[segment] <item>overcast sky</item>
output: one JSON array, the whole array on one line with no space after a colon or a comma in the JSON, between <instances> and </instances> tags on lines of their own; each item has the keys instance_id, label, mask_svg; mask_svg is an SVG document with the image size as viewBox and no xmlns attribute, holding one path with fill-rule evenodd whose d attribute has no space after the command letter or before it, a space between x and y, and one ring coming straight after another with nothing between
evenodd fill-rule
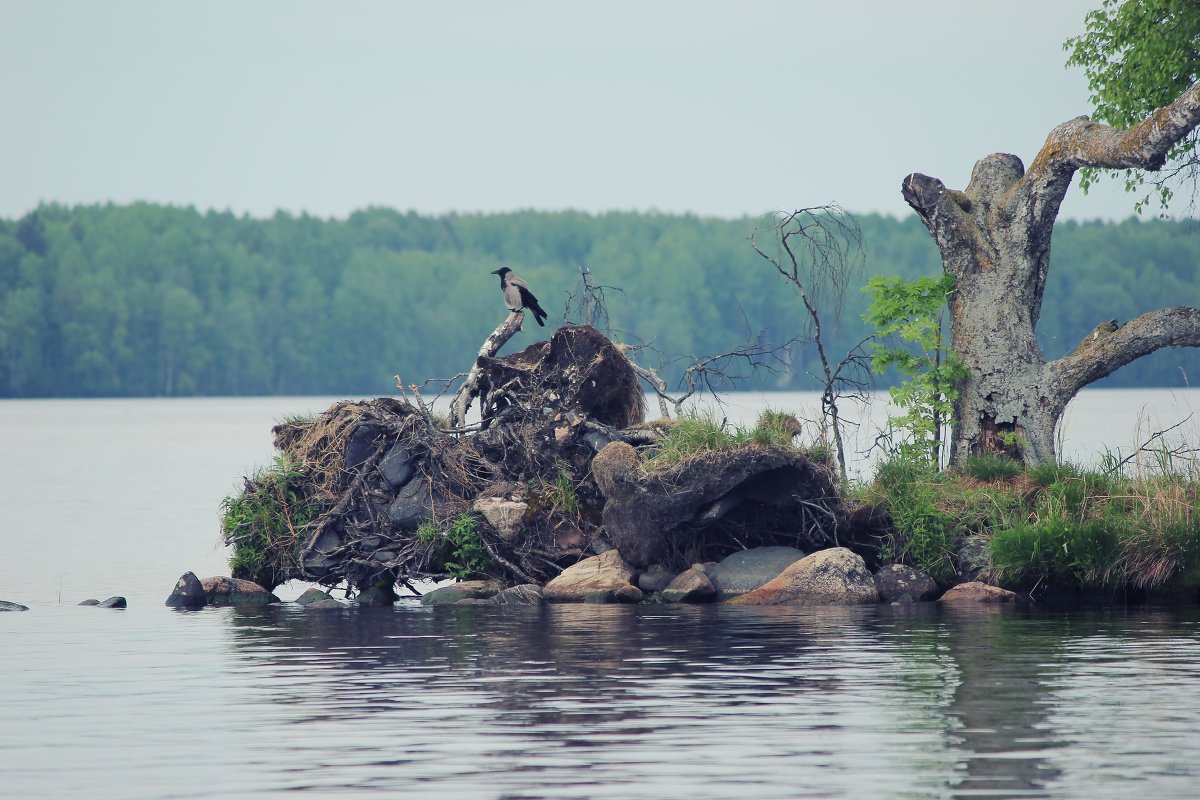
<instances>
[{"instance_id":1,"label":"overcast sky","mask_svg":"<svg viewBox=\"0 0 1200 800\"><path fill-rule=\"evenodd\" d=\"M836 202L850 211L907 215L899 189L903 175L919 170L962 189L976 160L993 151L1013 152L1029 163L1052 126L1089 110L1083 73L1064 68L1063 39L1082 32L1084 14L1101 0L896 0L620 2L450 2L316 1L0 0L0 216L19 216L43 201L70 203L151 201L269 215L278 209L339 217L372 204L425 212L533 209L652 209L727 217ZM1123 218L1131 213L1132 199L1117 189L1071 190L1063 215L1079 218Z\"/></svg>"}]
</instances>

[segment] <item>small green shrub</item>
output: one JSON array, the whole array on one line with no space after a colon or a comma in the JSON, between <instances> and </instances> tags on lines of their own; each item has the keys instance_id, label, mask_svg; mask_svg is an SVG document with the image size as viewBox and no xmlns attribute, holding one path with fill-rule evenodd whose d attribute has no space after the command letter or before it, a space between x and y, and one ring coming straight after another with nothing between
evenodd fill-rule
<instances>
[{"instance_id":1,"label":"small green shrub","mask_svg":"<svg viewBox=\"0 0 1200 800\"><path fill-rule=\"evenodd\" d=\"M476 515L463 512L443 527L428 519L417 528L416 535L420 542L438 547L437 558L447 573L461 579L485 576L494 569L494 564L478 533Z\"/></svg>"},{"instance_id":2,"label":"small green shrub","mask_svg":"<svg viewBox=\"0 0 1200 800\"><path fill-rule=\"evenodd\" d=\"M248 479L243 493L226 497L222 503L222 531L225 543L234 547L229 564L233 576L273 586L277 581L280 563L290 558L303 528L319 515L319 507L306 501L299 487L299 481L303 476L297 463L287 454L278 455L271 466L260 470Z\"/></svg>"}]
</instances>

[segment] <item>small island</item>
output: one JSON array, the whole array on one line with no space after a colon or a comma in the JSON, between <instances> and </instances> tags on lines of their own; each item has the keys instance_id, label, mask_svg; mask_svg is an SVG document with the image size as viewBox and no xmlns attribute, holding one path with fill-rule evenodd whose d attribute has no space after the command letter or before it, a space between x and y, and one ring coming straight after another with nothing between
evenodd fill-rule
<instances>
[{"instance_id":1,"label":"small island","mask_svg":"<svg viewBox=\"0 0 1200 800\"><path fill-rule=\"evenodd\" d=\"M902 458L885 462L871 484L845 488L828 447L800 444L801 424L788 412L766 411L752 430L737 430L703 416L645 421L645 401L632 363L617 344L587 325L560 327L551 338L510 356L478 358L480 421L457 428L433 415L419 397L336 403L316 419L292 419L275 426L275 465L247 479L242 493L226 501L224 524L233 578L271 589L293 578L347 589L361 605L391 604L399 588L430 580L460 580L424 596L430 603L687 602L820 605L964 600L1002 602L1092 597L1196 600L1197 564L1194 527L1195 483L1181 480L1128 481L1050 463L1030 469L998 456L970 459L964 469L925 474Z\"/></svg>"}]
</instances>

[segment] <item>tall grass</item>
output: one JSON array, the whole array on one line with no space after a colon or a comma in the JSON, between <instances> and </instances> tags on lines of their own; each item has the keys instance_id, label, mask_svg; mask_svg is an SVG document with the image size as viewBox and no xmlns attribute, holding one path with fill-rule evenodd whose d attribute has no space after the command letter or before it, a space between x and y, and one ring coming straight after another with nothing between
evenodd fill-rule
<instances>
[{"instance_id":1,"label":"tall grass","mask_svg":"<svg viewBox=\"0 0 1200 800\"><path fill-rule=\"evenodd\" d=\"M1090 472L1068 464L1041 464L1026 472L1013 464L974 458L959 473L937 473L900 458L882 464L874 484L866 491L867 499L885 503L894 521L885 555L923 569L941 582L953 577L955 553L969 537L986 541L990 575L1003 585L1030 590L1050 584L1117 591L1200 585L1200 517L1196 509L1200 488L1190 472L1173 468L1171 459L1156 462L1152 473L1129 477L1102 466Z\"/></svg>"},{"instance_id":2,"label":"tall grass","mask_svg":"<svg viewBox=\"0 0 1200 800\"><path fill-rule=\"evenodd\" d=\"M674 423L656 445L657 450L647 463L653 466L668 465L678 463L705 452L720 451L751 444L791 447L800 425L792 414L769 410L763 413L755 427L747 428L729 425L725 419L718 420L713 411L698 411L685 416Z\"/></svg>"}]
</instances>

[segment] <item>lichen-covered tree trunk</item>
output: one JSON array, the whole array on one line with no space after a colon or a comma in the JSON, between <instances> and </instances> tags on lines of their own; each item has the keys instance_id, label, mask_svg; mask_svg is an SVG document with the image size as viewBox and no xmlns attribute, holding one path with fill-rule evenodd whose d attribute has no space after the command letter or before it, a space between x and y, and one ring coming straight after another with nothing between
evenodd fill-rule
<instances>
[{"instance_id":1,"label":"lichen-covered tree trunk","mask_svg":"<svg viewBox=\"0 0 1200 800\"><path fill-rule=\"evenodd\" d=\"M938 179L915 173L904 178L902 195L922 219L941 251L944 269L955 276L957 288L950 302L952 325L951 347L971 373L960 387L950 447L950 464L959 465L971 454L1002 453L1030 464L1055 458L1054 430L1068 402L1084 387L1137 358L1167 346L1200 346L1200 310L1182 306L1146 313L1124 324L1101 320L1070 354L1049 362L1044 358L1035 335L1048 273L1053 225L1074 173L1083 167L1160 169L1169 148L1200 124L1200 86L1197 82L1172 103L1129 131L1121 131L1079 117L1055 128L1027 172L1017 156L993 153L977 163L965 191L950 190Z\"/></svg>"}]
</instances>

